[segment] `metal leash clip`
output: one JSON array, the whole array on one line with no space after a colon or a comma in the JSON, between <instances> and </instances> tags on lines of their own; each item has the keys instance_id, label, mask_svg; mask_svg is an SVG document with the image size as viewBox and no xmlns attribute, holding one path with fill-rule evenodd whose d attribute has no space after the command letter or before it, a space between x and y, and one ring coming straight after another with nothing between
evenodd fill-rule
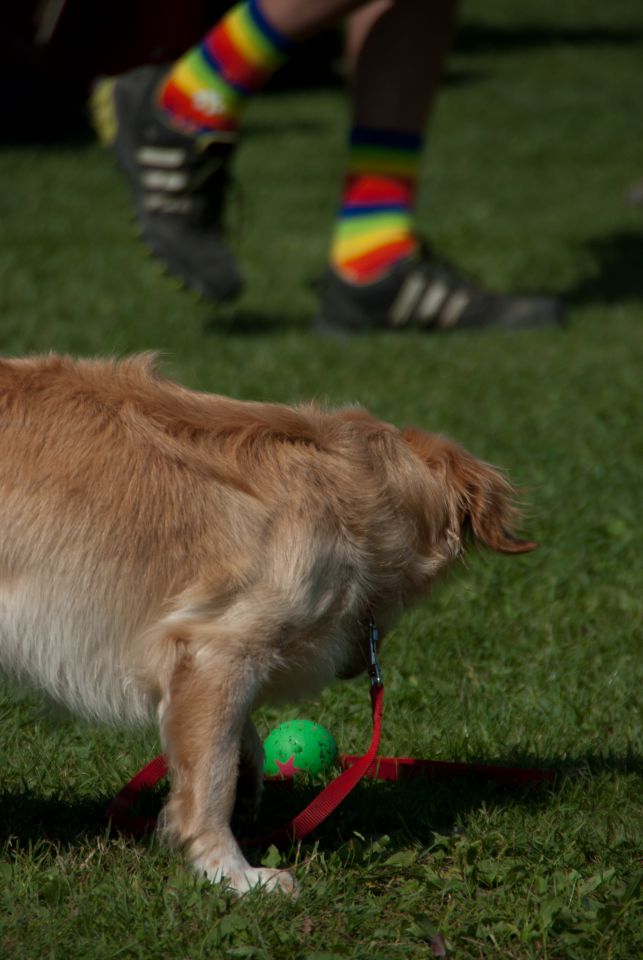
<instances>
[{"instance_id":1,"label":"metal leash clip","mask_svg":"<svg viewBox=\"0 0 643 960\"><path fill-rule=\"evenodd\" d=\"M370 679L372 689L380 689L383 685L383 681L381 668L377 656L377 649L380 639L380 633L372 617L369 616L368 624L369 634L369 665L368 672Z\"/></svg>"}]
</instances>

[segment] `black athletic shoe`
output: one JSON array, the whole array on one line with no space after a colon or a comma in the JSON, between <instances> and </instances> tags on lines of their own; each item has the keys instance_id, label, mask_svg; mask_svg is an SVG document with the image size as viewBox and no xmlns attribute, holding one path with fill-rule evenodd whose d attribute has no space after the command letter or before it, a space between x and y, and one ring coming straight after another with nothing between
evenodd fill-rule
<instances>
[{"instance_id":1,"label":"black athletic shoe","mask_svg":"<svg viewBox=\"0 0 643 960\"><path fill-rule=\"evenodd\" d=\"M111 148L129 183L133 197L134 215L143 240L171 272L197 293L209 299L224 300L239 294L242 282L236 263L223 238L223 210L228 179L228 165L235 143L217 138L193 137L167 126L155 106L153 97L167 68L146 66L98 83L92 95L91 108L95 127L102 142Z\"/></svg>"},{"instance_id":2,"label":"black athletic shoe","mask_svg":"<svg viewBox=\"0 0 643 960\"><path fill-rule=\"evenodd\" d=\"M531 328L559 326L564 322L562 304L555 298L542 296L518 297L487 292L463 277L450 265L440 262L425 251L411 257L398 261L386 275L369 284L353 284L340 277L332 268L328 269L321 285L319 309L314 325L316 330L323 333L350 333L369 332L377 329L443 331L457 329L478 329L492 327L515 331Z\"/></svg>"}]
</instances>

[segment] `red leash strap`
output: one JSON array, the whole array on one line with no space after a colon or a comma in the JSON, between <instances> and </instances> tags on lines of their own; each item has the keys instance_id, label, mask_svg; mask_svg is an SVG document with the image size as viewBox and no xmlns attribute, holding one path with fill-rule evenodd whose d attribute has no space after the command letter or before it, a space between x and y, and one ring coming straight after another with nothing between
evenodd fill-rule
<instances>
[{"instance_id":1,"label":"red leash strap","mask_svg":"<svg viewBox=\"0 0 643 960\"><path fill-rule=\"evenodd\" d=\"M555 776L554 771L535 768L521 768L487 764L425 760L402 757L377 757L381 731L383 700L383 687L374 683L371 688L373 731L370 746L365 755L343 755L339 758L344 771L326 786L301 813L283 827L266 836L245 842L243 846L265 847L271 844L280 845L303 839L315 829L333 812L364 777L386 781L408 781L422 776L445 780L465 776L470 776L491 781L508 788L552 783ZM153 788L168 772L166 760L162 754L151 761L129 781L107 807L106 816L118 827L139 836L152 832L156 826L156 818L133 815L131 810L139 794L144 790Z\"/></svg>"},{"instance_id":2,"label":"red leash strap","mask_svg":"<svg viewBox=\"0 0 643 960\"><path fill-rule=\"evenodd\" d=\"M106 810L106 816L117 826L137 836L153 832L156 827L156 818L132 815L131 810L138 796L143 790L150 789L166 776L168 769L165 756L161 754L153 759L132 778L109 804Z\"/></svg>"},{"instance_id":3,"label":"red leash strap","mask_svg":"<svg viewBox=\"0 0 643 960\"><path fill-rule=\"evenodd\" d=\"M286 828L295 840L301 839L311 832L333 812L365 775L375 759L379 748L381 733L383 702L383 685L371 687L373 730L368 752L325 787L319 795L298 815L293 819L292 824Z\"/></svg>"}]
</instances>

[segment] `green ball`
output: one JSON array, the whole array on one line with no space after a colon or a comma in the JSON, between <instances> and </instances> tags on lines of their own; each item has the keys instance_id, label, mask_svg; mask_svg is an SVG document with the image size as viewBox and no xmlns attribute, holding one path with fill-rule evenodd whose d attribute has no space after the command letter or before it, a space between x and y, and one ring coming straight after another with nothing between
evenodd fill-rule
<instances>
[{"instance_id":1,"label":"green ball","mask_svg":"<svg viewBox=\"0 0 643 960\"><path fill-rule=\"evenodd\" d=\"M337 745L331 733L321 725L308 720L294 720L282 723L271 732L264 742L264 762L263 771L265 776L279 776L287 780L301 772L316 775L327 769L336 761L338 753Z\"/></svg>"}]
</instances>

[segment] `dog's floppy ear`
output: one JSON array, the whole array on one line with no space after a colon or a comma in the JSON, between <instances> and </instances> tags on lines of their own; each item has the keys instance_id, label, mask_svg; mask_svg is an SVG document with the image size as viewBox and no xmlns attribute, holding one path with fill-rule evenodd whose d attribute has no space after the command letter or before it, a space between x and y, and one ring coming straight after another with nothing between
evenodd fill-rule
<instances>
[{"instance_id":1,"label":"dog's floppy ear","mask_svg":"<svg viewBox=\"0 0 643 960\"><path fill-rule=\"evenodd\" d=\"M434 471L443 475L449 495L456 509L461 529L470 529L475 537L489 548L499 552L514 554L529 552L537 546L535 542L518 538L513 530L519 518L519 512L516 506L516 491L499 470L475 458L460 446L445 438L425 433L409 426L403 432L403 437L416 454Z\"/></svg>"}]
</instances>

